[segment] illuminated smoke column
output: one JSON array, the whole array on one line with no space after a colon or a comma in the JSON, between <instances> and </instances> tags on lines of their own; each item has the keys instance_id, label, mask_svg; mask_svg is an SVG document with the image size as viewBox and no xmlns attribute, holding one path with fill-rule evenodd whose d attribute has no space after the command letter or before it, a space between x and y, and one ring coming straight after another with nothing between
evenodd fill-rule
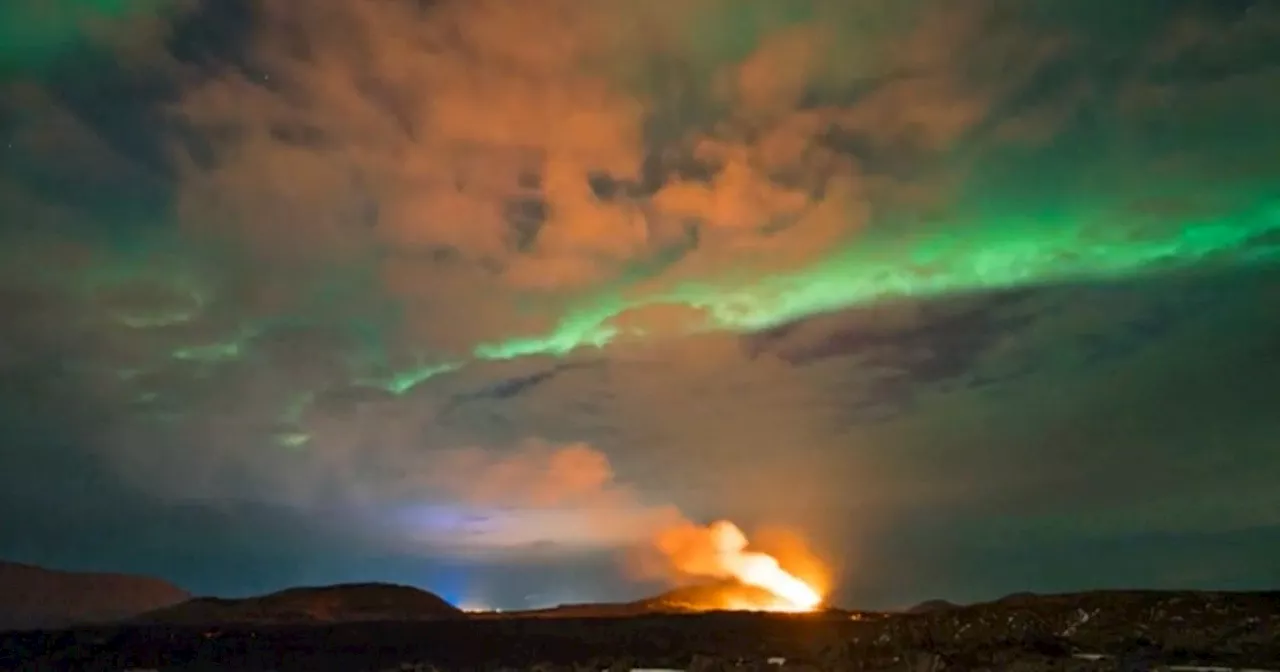
<instances>
[{"instance_id":1,"label":"illuminated smoke column","mask_svg":"<svg viewBox=\"0 0 1280 672\"><path fill-rule=\"evenodd\" d=\"M769 554L748 548L749 541L745 533L730 521L720 520L702 528L687 522L671 526L661 531L656 540L657 548L671 563L675 570L687 576L735 581L744 585L762 589L777 598L777 602L767 609L779 611L810 611L822 602L822 596L815 587L783 568L778 559Z\"/></svg>"}]
</instances>

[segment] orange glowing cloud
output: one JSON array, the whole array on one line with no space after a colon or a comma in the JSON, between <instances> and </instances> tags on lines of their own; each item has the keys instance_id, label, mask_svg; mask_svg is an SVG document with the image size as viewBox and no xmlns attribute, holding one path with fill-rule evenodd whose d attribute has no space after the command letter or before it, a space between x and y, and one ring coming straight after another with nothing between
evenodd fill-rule
<instances>
[{"instance_id":1,"label":"orange glowing cloud","mask_svg":"<svg viewBox=\"0 0 1280 672\"><path fill-rule=\"evenodd\" d=\"M450 351L531 331L526 306L564 303L602 289L643 292L685 281L727 282L735 273L790 271L831 253L865 228L871 194L896 186L868 179L854 157L832 143L840 133L899 141L914 133L913 146L945 148L979 122L990 104L989 91L965 85L939 55L938 38L955 47L980 14L948 13L948 31L918 2L817 0L801 18L773 3L714 0L628 4L565 0L532 3L462 0L436 2L320 0L306 13L283 0L255 2L252 68L223 73L186 88L176 112L203 137L197 152L176 147L183 175L178 208L191 234L222 240L272 272L359 263L374 266L386 292L405 307L404 327L425 346ZM926 73L852 98L836 93L905 63ZM745 33L736 18L747 9L754 18Z\"/></svg>"}]
</instances>

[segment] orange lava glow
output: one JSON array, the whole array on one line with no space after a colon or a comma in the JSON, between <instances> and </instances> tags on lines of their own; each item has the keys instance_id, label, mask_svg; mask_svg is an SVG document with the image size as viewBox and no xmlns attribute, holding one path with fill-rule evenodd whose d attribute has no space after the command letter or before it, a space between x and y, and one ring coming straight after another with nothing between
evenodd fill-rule
<instances>
[{"instance_id":1,"label":"orange lava glow","mask_svg":"<svg viewBox=\"0 0 1280 672\"><path fill-rule=\"evenodd\" d=\"M667 556L678 571L687 576L726 580L761 590L758 594L747 595L728 592L717 597L707 608L791 612L806 612L814 610L822 604L823 596L818 589L785 569L774 555L750 549L748 539L741 529L729 521L718 521L706 527L686 524L664 530L657 540L658 548Z\"/></svg>"}]
</instances>

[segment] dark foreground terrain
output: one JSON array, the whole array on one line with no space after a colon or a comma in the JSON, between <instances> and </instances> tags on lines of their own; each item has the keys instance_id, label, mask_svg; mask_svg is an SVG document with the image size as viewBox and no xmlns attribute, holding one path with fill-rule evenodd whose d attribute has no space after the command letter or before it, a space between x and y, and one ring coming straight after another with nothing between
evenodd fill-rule
<instances>
[{"instance_id":1,"label":"dark foreground terrain","mask_svg":"<svg viewBox=\"0 0 1280 672\"><path fill-rule=\"evenodd\" d=\"M540 618L528 616L423 622L373 622L317 625L193 626L156 624L0 634L0 668L18 670L267 670L308 672L378 670L532 670L553 671L657 669L684 670L770 669L781 670L1022 670L1280 670L1280 593L1203 593L1103 592L1060 596L1016 596L993 603L963 607L944 605L905 614L866 614L842 612L795 616L736 613L645 615L622 618Z\"/></svg>"}]
</instances>

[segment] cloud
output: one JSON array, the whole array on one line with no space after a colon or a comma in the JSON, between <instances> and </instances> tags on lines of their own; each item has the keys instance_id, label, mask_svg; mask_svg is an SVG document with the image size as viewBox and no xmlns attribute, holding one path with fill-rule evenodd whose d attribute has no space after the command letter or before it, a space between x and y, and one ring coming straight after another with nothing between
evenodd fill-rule
<instances>
[{"instance_id":1,"label":"cloud","mask_svg":"<svg viewBox=\"0 0 1280 672\"><path fill-rule=\"evenodd\" d=\"M397 313L398 338L442 360L558 352L631 334L759 329L817 313L906 296L927 296L1068 280L1102 279L1198 263L1210 255L1247 255L1252 240L1273 227L1232 197L1200 205L1200 212L1237 219L1236 235L1216 236L1206 216L1134 217L1135 210L1162 198L1144 179L1150 159L1162 154L1166 183L1204 178L1200 165L1170 156L1150 127L1165 123L1138 109L1164 86L1150 40L1120 56L1136 63L1122 74L1102 73L1087 36L1052 24L1042 10L975 3L809 1L782 10L766 3L701 2L651 9L569 0L511 7L491 2L360 3L331 0L304 14L276 1L257 4L249 54L226 69L187 83L175 108L178 211L186 234L238 254L241 272L278 286L277 300L302 305L358 267L363 289ZM1113 161L1051 160L1040 152L1065 137L1098 144ZM1013 194L1026 190L1065 204L1054 218L1032 215ZM1133 142L1109 143L1080 119L1099 114ZM1210 133L1196 150L1232 166L1242 157L1209 146L1222 138ZM1088 203L1076 203L1058 184L1089 189ZM1216 121L1229 111L1217 108L1194 113ZM677 305L688 317L654 317ZM1046 94L1045 79L1065 84Z\"/></svg>"},{"instance_id":2,"label":"cloud","mask_svg":"<svg viewBox=\"0 0 1280 672\"><path fill-rule=\"evenodd\" d=\"M305 13L283 0L255 2L243 36L195 58L190 40L229 22L225 3L206 3L187 15L136 13L139 38L91 43L122 52L106 70L61 40L53 60L22 60L23 77L0 92L0 264L0 367L6 392L44 424L74 426L84 462L161 501L260 502L318 518L342 507L383 544L414 557L445 550L502 555L608 552L641 537L650 512L672 506L698 521L727 517L752 531L766 522L806 531L818 556L855 567L869 584L902 559L875 555L904 526L945 528L947 541L977 547L998 533L1106 537L1154 526L1172 532L1270 524L1264 383L1223 382L1222 371L1264 372L1272 324L1255 313L1272 298L1267 277L1179 277L1187 265L1216 271L1274 257L1274 135L1263 132L1275 115L1274 17L1260 4L1246 15L1208 6L1170 18L1169 8L1060 4L726 0L683 2L317 1ZM77 22L58 20L59 35L75 37Z\"/></svg>"},{"instance_id":3,"label":"cloud","mask_svg":"<svg viewBox=\"0 0 1280 672\"><path fill-rule=\"evenodd\" d=\"M682 517L672 506L648 503L637 492L616 480L606 455L582 443L556 446L537 441L527 441L514 450L502 452L478 449L455 449L427 452L412 479L417 481L418 493L397 489L406 505L401 510L408 528L405 536L424 542L437 551L474 556L495 555L509 559L534 555L594 552L620 553L646 544L656 530Z\"/></svg>"},{"instance_id":4,"label":"cloud","mask_svg":"<svg viewBox=\"0 0 1280 672\"><path fill-rule=\"evenodd\" d=\"M486 342L549 331L555 324L523 316L519 306L534 302L550 315L604 292L652 295L691 281L731 282L735 276L799 270L857 235L867 223L871 193L897 187L830 143L832 135L867 137L888 146L911 145L923 156L946 151L983 119L996 92L991 84L972 85L946 54L973 47L982 11L938 11L931 3L808 2L785 11L765 3L657 3L663 10L568 0L513 6L493 2L357 3L328 0L313 12L299 13L279 2L260 3L251 65L193 87L183 96L179 117L202 135L182 173L181 208L192 231L239 246L266 265L368 263L408 313L407 326L421 342L456 352ZM1007 58L1025 47L1014 40L998 47Z\"/></svg>"}]
</instances>

